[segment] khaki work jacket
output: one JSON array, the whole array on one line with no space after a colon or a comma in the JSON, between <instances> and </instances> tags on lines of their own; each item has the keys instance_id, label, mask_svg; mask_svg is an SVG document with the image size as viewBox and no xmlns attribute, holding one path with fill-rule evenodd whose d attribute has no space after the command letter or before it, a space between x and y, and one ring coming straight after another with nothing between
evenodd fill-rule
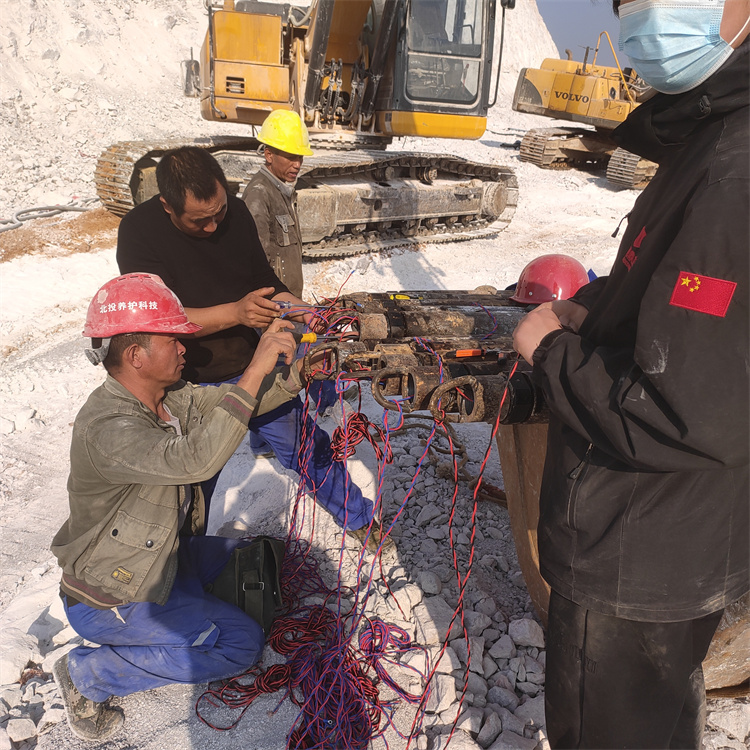
<instances>
[{"instance_id":1,"label":"khaki work jacket","mask_svg":"<svg viewBox=\"0 0 750 750\"><path fill-rule=\"evenodd\" d=\"M263 167L249 181L242 196L256 224L260 240L269 262L276 275L295 297L301 298L304 284L302 269L302 244L301 233L293 194L288 198L282 191L283 183Z\"/></svg>"},{"instance_id":2,"label":"khaki work jacket","mask_svg":"<svg viewBox=\"0 0 750 750\"><path fill-rule=\"evenodd\" d=\"M163 604L168 598L176 575L179 538L179 513L186 496L184 487L192 485L193 498L184 527L184 533L203 534L206 518L200 483L216 475L232 455L245 434L250 417L278 407L295 396L302 386L296 368L284 368L265 378L257 400L235 385L200 387L180 381L169 390L164 402L170 413L179 420L182 435L156 415L111 376L91 394L75 420L71 446L71 469L68 482L70 516L53 539L52 549L63 571L62 592L98 609L136 601L149 601Z\"/></svg>"}]
</instances>

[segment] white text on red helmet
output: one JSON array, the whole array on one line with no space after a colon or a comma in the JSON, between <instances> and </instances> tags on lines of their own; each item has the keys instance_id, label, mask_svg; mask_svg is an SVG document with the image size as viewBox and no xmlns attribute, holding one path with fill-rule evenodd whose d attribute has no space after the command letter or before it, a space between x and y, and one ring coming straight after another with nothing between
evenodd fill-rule
<instances>
[{"instance_id":1,"label":"white text on red helmet","mask_svg":"<svg viewBox=\"0 0 750 750\"><path fill-rule=\"evenodd\" d=\"M103 314L119 311L140 309L157 310L158 308L158 302L154 301L131 301L127 302L123 302L104 304L100 306L100 313Z\"/></svg>"}]
</instances>

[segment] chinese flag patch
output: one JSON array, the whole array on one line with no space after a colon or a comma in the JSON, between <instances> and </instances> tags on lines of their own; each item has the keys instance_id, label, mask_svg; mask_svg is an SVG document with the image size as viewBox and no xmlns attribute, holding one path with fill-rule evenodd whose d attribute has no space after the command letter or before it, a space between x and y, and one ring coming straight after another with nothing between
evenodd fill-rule
<instances>
[{"instance_id":1,"label":"chinese flag patch","mask_svg":"<svg viewBox=\"0 0 750 750\"><path fill-rule=\"evenodd\" d=\"M670 304L680 307L720 317L724 317L737 285L735 282L690 273L682 271L679 275L671 296Z\"/></svg>"}]
</instances>

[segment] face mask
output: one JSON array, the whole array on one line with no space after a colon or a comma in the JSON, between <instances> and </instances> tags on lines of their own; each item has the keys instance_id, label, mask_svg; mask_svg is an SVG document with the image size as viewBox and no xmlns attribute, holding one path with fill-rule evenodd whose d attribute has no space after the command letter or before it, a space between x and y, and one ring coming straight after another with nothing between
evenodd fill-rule
<instances>
[{"instance_id":1,"label":"face mask","mask_svg":"<svg viewBox=\"0 0 750 750\"><path fill-rule=\"evenodd\" d=\"M636 0L620 7L620 34L619 48L630 58L632 65L640 76L657 91L669 94L683 93L699 85L715 72L733 52L732 45L721 38L719 31L725 0Z\"/></svg>"}]
</instances>

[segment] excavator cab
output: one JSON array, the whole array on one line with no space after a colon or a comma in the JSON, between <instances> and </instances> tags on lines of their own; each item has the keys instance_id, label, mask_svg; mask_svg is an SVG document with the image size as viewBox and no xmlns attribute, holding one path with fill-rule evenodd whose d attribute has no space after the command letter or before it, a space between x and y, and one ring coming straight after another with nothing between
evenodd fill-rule
<instances>
[{"instance_id":1,"label":"excavator cab","mask_svg":"<svg viewBox=\"0 0 750 750\"><path fill-rule=\"evenodd\" d=\"M393 42L392 69L386 74L376 106L377 113L376 129L394 136L410 135L432 137L479 138L484 133L489 99L495 22L495 0L408 0L399 6L398 32Z\"/></svg>"},{"instance_id":2,"label":"excavator cab","mask_svg":"<svg viewBox=\"0 0 750 750\"><path fill-rule=\"evenodd\" d=\"M204 118L259 125L272 109L293 108L302 114L311 132L336 130L364 136L385 138L410 135L430 137L478 138L484 133L489 99L495 22L496 0L314 0L309 9L257 0L214 0L208 3L209 17L208 31L201 55L201 108Z\"/></svg>"},{"instance_id":3,"label":"excavator cab","mask_svg":"<svg viewBox=\"0 0 750 750\"><path fill-rule=\"evenodd\" d=\"M463 0L449 5L448 0L413 0L407 6L404 42L406 51L403 77L405 84L402 94L409 102L451 105L468 106L476 104L479 100L483 55L487 43L491 44L493 26L485 24L484 15L488 8L482 0Z\"/></svg>"},{"instance_id":4,"label":"excavator cab","mask_svg":"<svg viewBox=\"0 0 750 750\"><path fill-rule=\"evenodd\" d=\"M232 191L239 193L263 163L254 131L273 110L294 110L304 119L311 137L313 155L305 158L296 189L304 255L311 257L334 257L424 241L449 241L459 238L493 236L511 220L517 201L517 183L512 170L505 165L474 162L451 155L384 149L394 137L407 136L477 139L485 132L492 77L497 86L497 73L492 64L496 7L512 8L515 0L314 0L305 7L267 0L205 0L209 16L199 63L190 60L191 75L199 74L198 92L204 119L239 124L237 136L202 138L198 145L211 151L222 166ZM100 199L120 215L156 193L155 166L163 152L181 143L173 141L153 144L132 142L113 145L99 160L96 176Z\"/></svg>"}]
</instances>

